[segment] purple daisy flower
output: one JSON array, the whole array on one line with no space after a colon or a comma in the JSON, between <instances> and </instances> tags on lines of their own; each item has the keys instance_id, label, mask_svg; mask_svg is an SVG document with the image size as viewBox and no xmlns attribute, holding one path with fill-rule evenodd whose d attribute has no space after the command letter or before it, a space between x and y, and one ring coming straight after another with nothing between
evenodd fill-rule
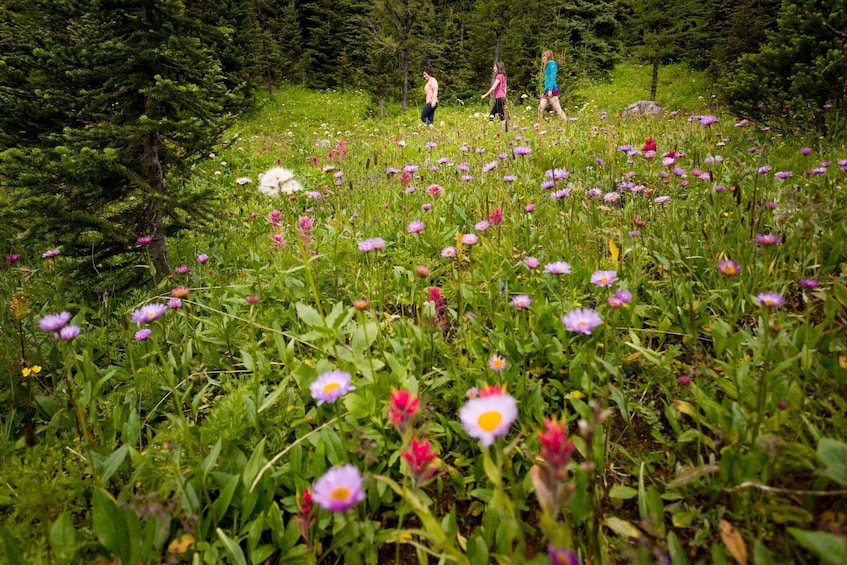
<instances>
[{"instance_id":1,"label":"purple daisy flower","mask_svg":"<svg viewBox=\"0 0 847 565\"><path fill-rule=\"evenodd\" d=\"M149 328L143 328L134 333L134 339L137 341L145 341L150 338L152 334L152 330Z\"/></svg>"},{"instance_id":2,"label":"purple daisy flower","mask_svg":"<svg viewBox=\"0 0 847 565\"><path fill-rule=\"evenodd\" d=\"M70 341L77 337L80 333L80 329L79 326L73 325L67 325L60 329L58 333L58 337L64 341Z\"/></svg>"},{"instance_id":3,"label":"purple daisy flower","mask_svg":"<svg viewBox=\"0 0 847 565\"><path fill-rule=\"evenodd\" d=\"M819 281L815 279L802 279L798 282L802 288L809 289L814 289L819 287L820 285Z\"/></svg>"},{"instance_id":4,"label":"purple daisy flower","mask_svg":"<svg viewBox=\"0 0 847 565\"><path fill-rule=\"evenodd\" d=\"M771 234L756 234L756 242L761 245L776 245L780 244L781 240L780 236Z\"/></svg>"},{"instance_id":5,"label":"purple daisy flower","mask_svg":"<svg viewBox=\"0 0 847 565\"><path fill-rule=\"evenodd\" d=\"M718 262L717 267L718 272L726 276L737 276L740 272L740 265L732 260L726 259Z\"/></svg>"},{"instance_id":6,"label":"purple daisy flower","mask_svg":"<svg viewBox=\"0 0 847 565\"><path fill-rule=\"evenodd\" d=\"M39 321L39 327L42 331L49 332L57 332L69 322L72 316L70 313L65 311L58 314L53 314L45 316Z\"/></svg>"},{"instance_id":7,"label":"purple daisy flower","mask_svg":"<svg viewBox=\"0 0 847 565\"><path fill-rule=\"evenodd\" d=\"M149 323L161 317L168 309L166 305L157 303L143 305L140 309L134 311L131 318L134 323L141 324Z\"/></svg>"},{"instance_id":8,"label":"purple daisy flower","mask_svg":"<svg viewBox=\"0 0 847 565\"><path fill-rule=\"evenodd\" d=\"M441 252L441 256L447 258L451 258L456 257L456 248L452 246L449 246L444 248Z\"/></svg>"},{"instance_id":9,"label":"purple daisy flower","mask_svg":"<svg viewBox=\"0 0 847 565\"><path fill-rule=\"evenodd\" d=\"M407 229L407 233L418 233L424 230L426 226L425 223L419 220L414 220L408 224Z\"/></svg>"},{"instance_id":10,"label":"purple daisy flower","mask_svg":"<svg viewBox=\"0 0 847 565\"><path fill-rule=\"evenodd\" d=\"M479 239L478 236L472 233L464 234L461 239L462 244L468 246L472 246L478 243Z\"/></svg>"},{"instance_id":11,"label":"purple daisy flower","mask_svg":"<svg viewBox=\"0 0 847 565\"><path fill-rule=\"evenodd\" d=\"M559 275L560 274L571 274L571 267L569 263L562 261L545 264L544 270L546 273Z\"/></svg>"},{"instance_id":12,"label":"purple daisy flower","mask_svg":"<svg viewBox=\"0 0 847 565\"><path fill-rule=\"evenodd\" d=\"M529 307L532 301L528 295L518 295L512 298L512 305L517 308L522 309L530 308Z\"/></svg>"},{"instance_id":13,"label":"purple daisy flower","mask_svg":"<svg viewBox=\"0 0 847 565\"><path fill-rule=\"evenodd\" d=\"M777 293L760 293L757 297L757 301L763 306L770 308L781 306L784 302L783 296Z\"/></svg>"},{"instance_id":14,"label":"purple daisy flower","mask_svg":"<svg viewBox=\"0 0 847 565\"><path fill-rule=\"evenodd\" d=\"M595 285L601 287L611 287L616 281L616 271L612 270L598 270L591 275L590 282Z\"/></svg>"},{"instance_id":15,"label":"purple daisy flower","mask_svg":"<svg viewBox=\"0 0 847 565\"><path fill-rule=\"evenodd\" d=\"M351 509L365 498L362 476L358 470L352 465L349 464L331 468L313 484L313 499L321 508L333 512L343 512Z\"/></svg>"},{"instance_id":16,"label":"purple daisy flower","mask_svg":"<svg viewBox=\"0 0 847 565\"><path fill-rule=\"evenodd\" d=\"M592 331L602 323L601 317L593 309L576 309L569 312L562 318L562 322L567 330L580 333L587 335L591 335Z\"/></svg>"},{"instance_id":17,"label":"purple daisy flower","mask_svg":"<svg viewBox=\"0 0 847 565\"><path fill-rule=\"evenodd\" d=\"M618 308L623 306L631 302L632 298L632 294L629 290L618 289L615 294L611 296L607 299L607 303L610 307L614 308Z\"/></svg>"},{"instance_id":18,"label":"purple daisy flower","mask_svg":"<svg viewBox=\"0 0 847 565\"><path fill-rule=\"evenodd\" d=\"M345 394L355 389L351 382L351 375L344 371L338 370L334 370L320 374L317 378L310 386L310 391L312 398L316 400L318 406L327 403L333 403L339 398Z\"/></svg>"}]
</instances>

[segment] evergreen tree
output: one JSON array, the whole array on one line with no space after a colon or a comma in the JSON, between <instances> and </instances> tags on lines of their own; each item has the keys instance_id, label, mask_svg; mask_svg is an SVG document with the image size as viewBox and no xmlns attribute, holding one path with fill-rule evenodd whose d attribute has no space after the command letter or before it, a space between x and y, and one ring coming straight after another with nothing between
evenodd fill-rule
<instances>
[{"instance_id":1,"label":"evergreen tree","mask_svg":"<svg viewBox=\"0 0 847 565\"><path fill-rule=\"evenodd\" d=\"M621 15L630 53L635 57L652 65L652 76L650 92L650 99L655 101L657 94L660 64L683 61L693 62L707 52L710 44L708 40L706 12L707 3L687 1L665 5L659 5L643 0L624 0L621 4Z\"/></svg>"},{"instance_id":2,"label":"evergreen tree","mask_svg":"<svg viewBox=\"0 0 847 565\"><path fill-rule=\"evenodd\" d=\"M767 34L768 40L758 53L744 55L740 58L737 71L723 82L723 93L735 115L768 123L780 128L799 127L814 129L826 134L833 132L832 128L843 125L842 115L847 91L847 0L784 0L779 16L777 31Z\"/></svg>"},{"instance_id":3,"label":"evergreen tree","mask_svg":"<svg viewBox=\"0 0 847 565\"><path fill-rule=\"evenodd\" d=\"M90 0L66 3L66 34L55 37L47 60L15 58L15 73L2 73L0 88L15 105L16 114L0 114L0 130L14 132L3 142L7 149L0 156L0 172L15 208L6 212L32 235L63 245L65 254L82 258L95 267L133 263L139 248L137 237L150 237L149 252L158 277L169 272L164 235L191 225L208 207L208 195L192 191L182 182L190 166L207 155L230 118L225 108L234 106L237 76L224 73L219 49L231 52L233 45L208 43L210 36L227 43L227 37L188 17L185 3L180 0ZM16 132L23 114L38 101L10 88L10 80L21 80L16 86L22 93L43 82L43 73L70 77L56 83L56 114L68 113L60 128L41 121L42 129L36 136ZM5 48L17 54L52 32L44 22L53 22L54 2L7 3L4 18L28 25L29 36L14 36Z\"/></svg>"},{"instance_id":4,"label":"evergreen tree","mask_svg":"<svg viewBox=\"0 0 847 565\"><path fill-rule=\"evenodd\" d=\"M432 42L424 33L424 22L429 21L433 15L431 0L373 0L370 12L364 19L365 26L369 39L369 46L379 54L383 54L396 59L399 73L401 109L405 111L408 103L411 74L414 69L417 76L425 58L425 54L433 51Z\"/></svg>"}]
</instances>

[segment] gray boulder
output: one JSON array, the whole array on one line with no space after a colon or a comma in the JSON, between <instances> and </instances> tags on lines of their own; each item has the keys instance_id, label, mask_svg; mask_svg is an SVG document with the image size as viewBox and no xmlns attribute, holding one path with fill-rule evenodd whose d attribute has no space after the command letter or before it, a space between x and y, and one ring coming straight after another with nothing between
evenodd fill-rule
<instances>
[{"instance_id":1,"label":"gray boulder","mask_svg":"<svg viewBox=\"0 0 847 565\"><path fill-rule=\"evenodd\" d=\"M623 117L640 117L644 116L651 117L661 117L664 113L664 109L655 102L653 101L639 101L627 106L620 115Z\"/></svg>"}]
</instances>

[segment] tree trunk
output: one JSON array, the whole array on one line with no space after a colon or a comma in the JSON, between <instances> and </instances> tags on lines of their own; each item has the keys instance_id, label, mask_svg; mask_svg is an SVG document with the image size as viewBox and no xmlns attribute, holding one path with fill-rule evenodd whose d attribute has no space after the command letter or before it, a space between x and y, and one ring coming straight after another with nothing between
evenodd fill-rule
<instances>
[{"instance_id":1,"label":"tree trunk","mask_svg":"<svg viewBox=\"0 0 847 565\"><path fill-rule=\"evenodd\" d=\"M152 239L149 245L149 249L154 270L153 278L156 284L164 277L172 272L168 261L163 222L163 214L158 196L164 195L166 190L163 170L159 158L159 149L160 141L157 134L152 133L145 136L143 148L143 172L152 194L146 201L144 222L147 233Z\"/></svg>"},{"instance_id":2,"label":"tree trunk","mask_svg":"<svg viewBox=\"0 0 847 565\"><path fill-rule=\"evenodd\" d=\"M407 50L403 49L400 53L401 72L403 77L402 93L401 106L401 110L405 112L407 108L409 88L409 55Z\"/></svg>"},{"instance_id":3,"label":"tree trunk","mask_svg":"<svg viewBox=\"0 0 847 565\"><path fill-rule=\"evenodd\" d=\"M658 58L654 58L653 63L650 99L651 101L655 101L657 94L658 79L659 65L660 62Z\"/></svg>"}]
</instances>

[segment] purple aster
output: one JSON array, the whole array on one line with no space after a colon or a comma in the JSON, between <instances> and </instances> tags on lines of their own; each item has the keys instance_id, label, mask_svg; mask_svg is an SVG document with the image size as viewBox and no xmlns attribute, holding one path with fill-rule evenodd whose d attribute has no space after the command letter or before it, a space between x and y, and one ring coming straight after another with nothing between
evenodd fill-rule
<instances>
[{"instance_id":1,"label":"purple aster","mask_svg":"<svg viewBox=\"0 0 847 565\"><path fill-rule=\"evenodd\" d=\"M531 147L527 146L518 146L514 148L513 153L516 156L523 156L528 155L532 152Z\"/></svg>"},{"instance_id":2,"label":"purple aster","mask_svg":"<svg viewBox=\"0 0 847 565\"><path fill-rule=\"evenodd\" d=\"M804 155L808 155L812 153L812 148L808 147L802 147L800 150L801 154Z\"/></svg>"},{"instance_id":3,"label":"purple aster","mask_svg":"<svg viewBox=\"0 0 847 565\"><path fill-rule=\"evenodd\" d=\"M568 263L563 261L562 261L545 264L544 270L546 273L559 275L560 274L571 274L571 267Z\"/></svg>"},{"instance_id":4,"label":"purple aster","mask_svg":"<svg viewBox=\"0 0 847 565\"><path fill-rule=\"evenodd\" d=\"M580 333L587 335L591 335L592 331L602 323L601 317L593 309L576 309L569 312L562 318L562 322L567 330Z\"/></svg>"},{"instance_id":5,"label":"purple aster","mask_svg":"<svg viewBox=\"0 0 847 565\"><path fill-rule=\"evenodd\" d=\"M443 165L450 164L452 163L450 159L446 157L442 157L436 162L439 164Z\"/></svg>"},{"instance_id":6,"label":"purple aster","mask_svg":"<svg viewBox=\"0 0 847 565\"><path fill-rule=\"evenodd\" d=\"M19 261L22 255L18 254L12 254L5 257L8 264L13 264Z\"/></svg>"},{"instance_id":7,"label":"purple aster","mask_svg":"<svg viewBox=\"0 0 847 565\"><path fill-rule=\"evenodd\" d=\"M469 182L473 180L475 178L471 175L462 175L459 179L463 182Z\"/></svg>"},{"instance_id":8,"label":"purple aster","mask_svg":"<svg viewBox=\"0 0 847 565\"><path fill-rule=\"evenodd\" d=\"M432 206L431 203L423 203L421 207L423 211L428 211L430 210Z\"/></svg>"},{"instance_id":9,"label":"purple aster","mask_svg":"<svg viewBox=\"0 0 847 565\"><path fill-rule=\"evenodd\" d=\"M80 329L79 326L73 325L67 325L59 330L58 337L64 341L70 341L77 337L80 333Z\"/></svg>"},{"instance_id":10,"label":"purple aster","mask_svg":"<svg viewBox=\"0 0 847 565\"><path fill-rule=\"evenodd\" d=\"M480 232L484 232L489 228L490 224L487 220L482 220L478 222L477 222L474 227L475 230Z\"/></svg>"},{"instance_id":11,"label":"purple aster","mask_svg":"<svg viewBox=\"0 0 847 565\"><path fill-rule=\"evenodd\" d=\"M810 289L814 289L819 287L820 285L819 281L815 279L802 279L798 282L802 288Z\"/></svg>"},{"instance_id":12,"label":"purple aster","mask_svg":"<svg viewBox=\"0 0 847 565\"><path fill-rule=\"evenodd\" d=\"M808 174L818 175L822 175L826 173L828 168L824 167L816 167L807 172L809 173Z\"/></svg>"},{"instance_id":13,"label":"purple aster","mask_svg":"<svg viewBox=\"0 0 847 565\"><path fill-rule=\"evenodd\" d=\"M72 316L70 313L65 311L58 314L53 314L45 316L39 321L39 327L42 331L49 332L57 332L69 322Z\"/></svg>"},{"instance_id":14,"label":"purple aster","mask_svg":"<svg viewBox=\"0 0 847 565\"><path fill-rule=\"evenodd\" d=\"M624 144L626 145L621 145L617 147L617 150L625 153L631 150L632 150L633 146L630 144Z\"/></svg>"},{"instance_id":15,"label":"purple aster","mask_svg":"<svg viewBox=\"0 0 847 565\"><path fill-rule=\"evenodd\" d=\"M173 309L178 309L182 307L182 303L181 299L177 298L172 298L168 300L167 304L168 308Z\"/></svg>"},{"instance_id":16,"label":"purple aster","mask_svg":"<svg viewBox=\"0 0 847 565\"><path fill-rule=\"evenodd\" d=\"M615 308L621 307L626 304L630 303L632 299L632 295L630 291L621 289L618 289L615 294L611 296L607 299L607 303L610 307Z\"/></svg>"},{"instance_id":17,"label":"purple aster","mask_svg":"<svg viewBox=\"0 0 847 565\"><path fill-rule=\"evenodd\" d=\"M352 465L349 464L331 468L313 484L313 499L321 508L333 512L343 512L351 509L365 498L362 477L359 471Z\"/></svg>"},{"instance_id":18,"label":"purple aster","mask_svg":"<svg viewBox=\"0 0 847 565\"><path fill-rule=\"evenodd\" d=\"M351 382L351 375L344 371L338 370L334 370L320 374L310 386L310 391L312 398L316 400L318 406L327 403L334 403L338 398L355 389Z\"/></svg>"},{"instance_id":19,"label":"purple aster","mask_svg":"<svg viewBox=\"0 0 847 565\"><path fill-rule=\"evenodd\" d=\"M507 175L503 177L503 181L506 182L514 182L517 180L517 176L511 175Z\"/></svg>"},{"instance_id":20,"label":"purple aster","mask_svg":"<svg viewBox=\"0 0 847 565\"><path fill-rule=\"evenodd\" d=\"M403 170L407 172L412 173L416 172L419 170L419 166L413 164L409 164L404 166Z\"/></svg>"},{"instance_id":21,"label":"purple aster","mask_svg":"<svg viewBox=\"0 0 847 565\"><path fill-rule=\"evenodd\" d=\"M662 161L663 166L669 167L675 164L676 161L674 157L664 157Z\"/></svg>"},{"instance_id":22,"label":"purple aster","mask_svg":"<svg viewBox=\"0 0 847 565\"><path fill-rule=\"evenodd\" d=\"M152 334L152 330L148 328L143 328L134 333L134 339L137 341L145 341L150 338Z\"/></svg>"},{"instance_id":23,"label":"purple aster","mask_svg":"<svg viewBox=\"0 0 847 565\"><path fill-rule=\"evenodd\" d=\"M143 305L140 309L134 311L131 318L134 323L141 324L149 323L161 317L168 309L166 305L157 303Z\"/></svg>"},{"instance_id":24,"label":"purple aster","mask_svg":"<svg viewBox=\"0 0 847 565\"><path fill-rule=\"evenodd\" d=\"M562 547L556 547L551 544L548 547L548 554L551 565L579 565L579 561L577 556L574 552Z\"/></svg>"},{"instance_id":25,"label":"purple aster","mask_svg":"<svg viewBox=\"0 0 847 565\"><path fill-rule=\"evenodd\" d=\"M482 167L482 171L483 173L488 172L492 170L497 167L497 161L493 161L491 162L486 164Z\"/></svg>"},{"instance_id":26,"label":"purple aster","mask_svg":"<svg viewBox=\"0 0 847 565\"><path fill-rule=\"evenodd\" d=\"M461 239L462 244L468 246L472 246L478 243L479 239L478 236L472 233L464 234Z\"/></svg>"},{"instance_id":27,"label":"purple aster","mask_svg":"<svg viewBox=\"0 0 847 565\"><path fill-rule=\"evenodd\" d=\"M772 166L768 165L763 165L757 169L757 173L760 174L764 174L770 171Z\"/></svg>"},{"instance_id":28,"label":"purple aster","mask_svg":"<svg viewBox=\"0 0 847 565\"><path fill-rule=\"evenodd\" d=\"M641 236L641 232L637 230L630 230L632 231L628 232L631 237L639 237Z\"/></svg>"},{"instance_id":29,"label":"purple aster","mask_svg":"<svg viewBox=\"0 0 847 565\"><path fill-rule=\"evenodd\" d=\"M536 208L535 204L531 203L529 204L528 204L524 207L524 211L528 213L532 213L535 209Z\"/></svg>"},{"instance_id":30,"label":"purple aster","mask_svg":"<svg viewBox=\"0 0 847 565\"><path fill-rule=\"evenodd\" d=\"M531 298L527 295L516 295L512 300L512 305L517 308L524 309L528 308L531 304Z\"/></svg>"},{"instance_id":31,"label":"purple aster","mask_svg":"<svg viewBox=\"0 0 847 565\"><path fill-rule=\"evenodd\" d=\"M590 282L595 285L601 287L609 287L613 285L617 279L616 278L616 271L612 270L600 270L593 273L590 278Z\"/></svg>"},{"instance_id":32,"label":"purple aster","mask_svg":"<svg viewBox=\"0 0 847 565\"><path fill-rule=\"evenodd\" d=\"M718 272L726 276L734 276L740 274L740 265L732 260L726 259L718 262L717 267Z\"/></svg>"},{"instance_id":33,"label":"purple aster","mask_svg":"<svg viewBox=\"0 0 847 565\"><path fill-rule=\"evenodd\" d=\"M540 184L540 187L545 190L553 188L556 184L554 180L548 180L550 181L545 181Z\"/></svg>"},{"instance_id":34,"label":"purple aster","mask_svg":"<svg viewBox=\"0 0 847 565\"><path fill-rule=\"evenodd\" d=\"M550 195L551 199L560 199L569 195L570 193L570 188L565 188L560 190L552 192Z\"/></svg>"},{"instance_id":35,"label":"purple aster","mask_svg":"<svg viewBox=\"0 0 847 565\"><path fill-rule=\"evenodd\" d=\"M418 233L424 230L426 226L424 222L418 220L414 220L408 224L407 229L408 233Z\"/></svg>"},{"instance_id":36,"label":"purple aster","mask_svg":"<svg viewBox=\"0 0 847 565\"><path fill-rule=\"evenodd\" d=\"M54 248L44 252L42 255L42 258L52 258L57 256L60 254L60 250L58 248Z\"/></svg>"},{"instance_id":37,"label":"purple aster","mask_svg":"<svg viewBox=\"0 0 847 565\"><path fill-rule=\"evenodd\" d=\"M598 198L602 196L602 191L598 188L591 188L585 193L589 196L593 198Z\"/></svg>"},{"instance_id":38,"label":"purple aster","mask_svg":"<svg viewBox=\"0 0 847 565\"><path fill-rule=\"evenodd\" d=\"M198 263L203 264L207 262L209 258L210 257L206 254L200 254L197 258Z\"/></svg>"},{"instance_id":39,"label":"purple aster","mask_svg":"<svg viewBox=\"0 0 847 565\"><path fill-rule=\"evenodd\" d=\"M781 241L780 236L771 234L756 234L756 242L761 245L778 245Z\"/></svg>"},{"instance_id":40,"label":"purple aster","mask_svg":"<svg viewBox=\"0 0 847 565\"><path fill-rule=\"evenodd\" d=\"M508 158L509 157L508 153L499 153L497 156L498 159L503 160Z\"/></svg>"},{"instance_id":41,"label":"purple aster","mask_svg":"<svg viewBox=\"0 0 847 565\"><path fill-rule=\"evenodd\" d=\"M148 244L152 241L152 237L150 236L142 236L137 239L137 243L140 245L144 245Z\"/></svg>"},{"instance_id":42,"label":"purple aster","mask_svg":"<svg viewBox=\"0 0 847 565\"><path fill-rule=\"evenodd\" d=\"M532 269L537 269L540 264L539 260L535 257L530 256L526 258L524 262L527 268Z\"/></svg>"},{"instance_id":43,"label":"purple aster","mask_svg":"<svg viewBox=\"0 0 847 565\"><path fill-rule=\"evenodd\" d=\"M470 164L471 163L466 162L462 162L457 167L459 171L465 172L469 170Z\"/></svg>"},{"instance_id":44,"label":"purple aster","mask_svg":"<svg viewBox=\"0 0 847 565\"><path fill-rule=\"evenodd\" d=\"M699 120L701 124L702 125L706 126L714 123L718 120L715 116L711 115L706 115L708 116L702 116Z\"/></svg>"},{"instance_id":45,"label":"purple aster","mask_svg":"<svg viewBox=\"0 0 847 565\"><path fill-rule=\"evenodd\" d=\"M784 302L783 296L777 293L771 293L762 293L757 296L757 301L763 306L770 308L781 306Z\"/></svg>"},{"instance_id":46,"label":"purple aster","mask_svg":"<svg viewBox=\"0 0 847 565\"><path fill-rule=\"evenodd\" d=\"M655 197L654 202L659 204L663 204L671 200L671 196L663 196Z\"/></svg>"},{"instance_id":47,"label":"purple aster","mask_svg":"<svg viewBox=\"0 0 847 565\"><path fill-rule=\"evenodd\" d=\"M563 169L559 168L551 169L545 172L545 176L552 179L559 180L565 179L569 177L569 172Z\"/></svg>"},{"instance_id":48,"label":"purple aster","mask_svg":"<svg viewBox=\"0 0 847 565\"><path fill-rule=\"evenodd\" d=\"M604 202L614 202L619 200L620 198L620 194L616 192L610 192L606 194L605 194L603 198Z\"/></svg>"},{"instance_id":49,"label":"purple aster","mask_svg":"<svg viewBox=\"0 0 847 565\"><path fill-rule=\"evenodd\" d=\"M441 256L447 258L451 258L456 257L456 248L452 246L449 246L444 248L441 252Z\"/></svg>"}]
</instances>

